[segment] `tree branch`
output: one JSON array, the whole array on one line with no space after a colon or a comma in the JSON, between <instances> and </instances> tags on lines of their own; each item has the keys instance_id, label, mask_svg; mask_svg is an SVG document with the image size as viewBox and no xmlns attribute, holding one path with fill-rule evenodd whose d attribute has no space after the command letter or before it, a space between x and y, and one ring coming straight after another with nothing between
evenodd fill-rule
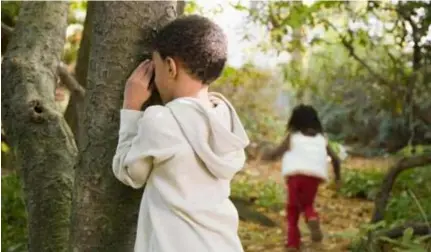
<instances>
[{"instance_id":1,"label":"tree branch","mask_svg":"<svg viewBox=\"0 0 431 252\"><path fill-rule=\"evenodd\" d=\"M81 84L83 88L87 88L87 83L88 65L91 46L92 29L92 25L94 12L94 5L97 3L93 1L89 1L87 5L87 9L86 16L84 23L84 27L77 57L77 61L75 69L75 74L77 82ZM78 147L79 149L80 144L79 129L80 123L80 119L83 113L83 107L82 109L83 100L83 96L79 96L72 93L70 97L69 103L64 116L74 135Z\"/></svg>"},{"instance_id":2,"label":"tree branch","mask_svg":"<svg viewBox=\"0 0 431 252\"><path fill-rule=\"evenodd\" d=\"M1 23L1 30L2 36L6 36L9 37L13 32L13 28L9 26L2 22Z\"/></svg>"},{"instance_id":3,"label":"tree branch","mask_svg":"<svg viewBox=\"0 0 431 252\"><path fill-rule=\"evenodd\" d=\"M430 124L431 126L431 107L430 107L427 109L421 109L419 105L415 104L413 106L413 113L421 120L427 124Z\"/></svg>"},{"instance_id":4,"label":"tree branch","mask_svg":"<svg viewBox=\"0 0 431 252\"><path fill-rule=\"evenodd\" d=\"M413 235L421 235L419 236L427 235L431 234L431 230L429 226L429 225L422 223L408 223L410 224L406 224L398 226L388 230L383 231L377 234L377 236L381 236L386 237L393 239L399 238L399 237L403 236L405 230L409 228L413 228Z\"/></svg>"},{"instance_id":5,"label":"tree branch","mask_svg":"<svg viewBox=\"0 0 431 252\"><path fill-rule=\"evenodd\" d=\"M325 19L323 22L330 26L333 29L337 32L339 38L340 38L343 45L348 51L350 55L351 56L357 61L366 69L376 78L382 83L392 87L391 82L379 74L368 65L362 58L357 55L355 51L351 41L348 41L346 37L342 35L341 34L336 27L332 23Z\"/></svg>"},{"instance_id":6,"label":"tree branch","mask_svg":"<svg viewBox=\"0 0 431 252\"><path fill-rule=\"evenodd\" d=\"M384 219L384 214L393 185L398 175L402 172L412 168L425 166L431 164L431 153L426 153L426 154L413 157L409 157L403 158L394 165L388 172L383 180L380 190L376 197L375 202L375 207L373 215L370 223L375 223L380 221Z\"/></svg>"},{"instance_id":7,"label":"tree branch","mask_svg":"<svg viewBox=\"0 0 431 252\"><path fill-rule=\"evenodd\" d=\"M64 86L65 86L73 93L75 93L81 97L85 97L85 89L82 87L71 73L69 73L65 65L61 63L58 67L58 73L60 80Z\"/></svg>"},{"instance_id":8,"label":"tree branch","mask_svg":"<svg viewBox=\"0 0 431 252\"><path fill-rule=\"evenodd\" d=\"M176 13L177 11L177 16L180 16L184 14L185 7L187 3L185 2L187 1L183 1L179 0L181 1L177 1L177 8Z\"/></svg>"}]
</instances>

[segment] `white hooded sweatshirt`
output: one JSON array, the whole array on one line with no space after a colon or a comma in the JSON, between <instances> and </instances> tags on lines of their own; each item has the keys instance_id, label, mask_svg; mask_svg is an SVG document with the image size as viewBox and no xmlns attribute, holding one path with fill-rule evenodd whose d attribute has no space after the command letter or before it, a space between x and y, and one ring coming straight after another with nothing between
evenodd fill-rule
<instances>
[{"instance_id":1,"label":"white hooded sweatshirt","mask_svg":"<svg viewBox=\"0 0 431 252\"><path fill-rule=\"evenodd\" d=\"M249 139L232 105L220 94L210 92L210 99L215 106L205 105L195 98L179 98L163 106L151 106L145 112L121 110L121 117L118 146L113 161L113 170L116 177L125 184L137 189L146 184L140 207L134 252L242 252L243 250L238 234L239 219L237 210L229 198L230 192L230 182L234 175L244 166L245 160L244 148L249 144Z\"/></svg>"}]
</instances>

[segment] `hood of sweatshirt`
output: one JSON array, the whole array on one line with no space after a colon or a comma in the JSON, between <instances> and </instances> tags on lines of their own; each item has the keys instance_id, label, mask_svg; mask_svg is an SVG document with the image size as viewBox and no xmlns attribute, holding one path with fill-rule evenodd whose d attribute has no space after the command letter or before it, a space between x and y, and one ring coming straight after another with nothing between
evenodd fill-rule
<instances>
[{"instance_id":1,"label":"hood of sweatshirt","mask_svg":"<svg viewBox=\"0 0 431 252\"><path fill-rule=\"evenodd\" d=\"M183 134L197 155L214 176L221 179L231 179L237 172L243 168L246 159L244 149L249 143L249 139L243 126L235 110L228 100L221 94L213 92L209 94L210 98L211 104L203 104L199 99L189 97L176 99L170 102L166 105L170 110L181 129Z\"/></svg>"}]
</instances>

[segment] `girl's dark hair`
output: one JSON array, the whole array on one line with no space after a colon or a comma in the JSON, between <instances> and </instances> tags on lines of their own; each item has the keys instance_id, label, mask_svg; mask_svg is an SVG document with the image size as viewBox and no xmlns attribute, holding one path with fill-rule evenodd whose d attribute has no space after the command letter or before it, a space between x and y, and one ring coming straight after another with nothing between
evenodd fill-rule
<instances>
[{"instance_id":1,"label":"girl's dark hair","mask_svg":"<svg viewBox=\"0 0 431 252\"><path fill-rule=\"evenodd\" d=\"M291 116L289 121L287 125L287 131L292 132L300 132L305 135L309 135L313 136L319 133L323 133L323 128L318 116L317 111L313 107L308 105L300 104L294 108Z\"/></svg>"}]
</instances>

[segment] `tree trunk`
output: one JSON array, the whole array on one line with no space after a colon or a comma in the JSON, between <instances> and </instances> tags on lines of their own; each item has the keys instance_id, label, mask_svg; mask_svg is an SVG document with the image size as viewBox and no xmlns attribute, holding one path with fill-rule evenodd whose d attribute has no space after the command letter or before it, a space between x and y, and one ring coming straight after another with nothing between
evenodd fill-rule
<instances>
[{"instance_id":1,"label":"tree trunk","mask_svg":"<svg viewBox=\"0 0 431 252\"><path fill-rule=\"evenodd\" d=\"M94 11L94 2L88 0L87 6L86 19L85 17L83 36L81 40L77 58L77 62L75 70L75 75L77 80L79 84L85 88L87 87L87 77L88 65L91 43L92 26ZM80 113L81 115L83 110L82 108L83 98L76 93L72 93L70 99L69 104L65 113L65 117L67 121L70 126L75 137L79 147L78 130L79 132Z\"/></svg>"},{"instance_id":2,"label":"tree trunk","mask_svg":"<svg viewBox=\"0 0 431 252\"><path fill-rule=\"evenodd\" d=\"M185 2L187 1L177 1L177 16L180 16L184 14L184 11L187 3Z\"/></svg>"},{"instance_id":3,"label":"tree trunk","mask_svg":"<svg viewBox=\"0 0 431 252\"><path fill-rule=\"evenodd\" d=\"M6 134L12 145L21 169L21 176L23 180L26 206L28 212L29 242L29 251L51 251L55 252L66 251L69 237L69 222L71 197L73 181L73 169L77 152L74 140L71 132L61 113L57 109L54 99L54 91L56 80L56 74L65 40L65 33L67 22L68 2L22 2L18 21L4 57L2 64L2 120Z\"/></svg>"},{"instance_id":4,"label":"tree trunk","mask_svg":"<svg viewBox=\"0 0 431 252\"><path fill-rule=\"evenodd\" d=\"M125 83L128 77L141 61L151 56L150 45L153 33L153 28L158 28L175 18L177 2L173 1L152 2L148 1L135 2L117 1L107 1L105 2L94 2L94 10L90 54L87 83L87 90L82 121L83 125L80 131L79 145L81 150L79 162L76 169L75 190L75 201L72 217L72 236L71 241L72 251L85 252L132 251L135 239L137 219L140 199L142 195L142 190L134 190L121 184L113 175L112 168L112 161L118 140L119 120L120 111Z\"/></svg>"}]
</instances>

